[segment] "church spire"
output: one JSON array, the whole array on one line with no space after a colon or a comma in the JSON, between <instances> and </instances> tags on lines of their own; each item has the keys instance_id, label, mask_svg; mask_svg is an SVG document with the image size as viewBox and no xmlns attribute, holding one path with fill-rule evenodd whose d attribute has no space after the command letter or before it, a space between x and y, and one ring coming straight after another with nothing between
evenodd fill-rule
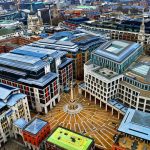
<instances>
[{"instance_id":1,"label":"church spire","mask_svg":"<svg viewBox=\"0 0 150 150\"><path fill-rule=\"evenodd\" d=\"M144 45L145 39L145 23L144 14L144 10L143 8L143 13L142 22L140 28L140 30L138 36L138 42L143 45Z\"/></svg>"},{"instance_id":2,"label":"church spire","mask_svg":"<svg viewBox=\"0 0 150 150\"><path fill-rule=\"evenodd\" d=\"M140 28L140 33L143 33L144 35L145 31L145 25L144 12L144 8L143 10L143 16L142 14L143 18L142 16L142 22Z\"/></svg>"},{"instance_id":3,"label":"church spire","mask_svg":"<svg viewBox=\"0 0 150 150\"><path fill-rule=\"evenodd\" d=\"M30 12L33 12L32 0L30 0Z\"/></svg>"}]
</instances>

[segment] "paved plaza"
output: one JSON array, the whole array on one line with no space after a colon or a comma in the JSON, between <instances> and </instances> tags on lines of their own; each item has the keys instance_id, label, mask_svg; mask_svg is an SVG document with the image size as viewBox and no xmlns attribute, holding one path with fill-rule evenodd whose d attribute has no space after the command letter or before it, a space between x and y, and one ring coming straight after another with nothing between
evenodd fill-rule
<instances>
[{"instance_id":1,"label":"paved plaza","mask_svg":"<svg viewBox=\"0 0 150 150\"><path fill-rule=\"evenodd\" d=\"M47 115L40 117L42 118L50 123L52 129L53 129L58 126L62 126L83 134L94 138L96 143L96 146L102 149L106 149L107 150L111 149L111 147L113 143L113 137L117 132L116 127L117 129L117 125L121 122L117 118L117 117L111 115L111 112L106 112L105 109L101 108L93 103L89 101L89 99L83 97L83 96L76 94L75 96L78 103L82 104L83 108L78 114L75 114L71 115L66 112L65 113L63 108L65 104L67 104L70 98L70 94L63 93L61 96L61 100L60 101L56 106L56 107L51 110ZM76 92L74 93L78 93L76 87Z\"/></svg>"}]
</instances>

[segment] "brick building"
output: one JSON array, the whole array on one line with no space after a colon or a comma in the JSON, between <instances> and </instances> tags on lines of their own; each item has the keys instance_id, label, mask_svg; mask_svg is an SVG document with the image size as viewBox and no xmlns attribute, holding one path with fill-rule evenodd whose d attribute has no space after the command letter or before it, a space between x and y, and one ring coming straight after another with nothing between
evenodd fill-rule
<instances>
[{"instance_id":1,"label":"brick building","mask_svg":"<svg viewBox=\"0 0 150 150\"><path fill-rule=\"evenodd\" d=\"M33 47L39 47L46 48L50 50L54 50L65 51L67 52L67 57L72 59L73 61L73 77L80 80L83 79L84 69L83 70L84 63L88 61L90 58L90 53L94 50L100 45L104 43L107 40L98 36L95 36L89 33L85 33L81 31L73 30L75 31L65 31L56 33L51 36L48 37L32 43L30 44L29 45Z\"/></svg>"},{"instance_id":2,"label":"brick building","mask_svg":"<svg viewBox=\"0 0 150 150\"><path fill-rule=\"evenodd\" d=\"M60 87L59 80L64 86L73 78L72 75L72 59L66 58L66 52L62 51L51 50L51 52L49 49L37 48L29 46L25 46L17 48L9 53L4 53L0 55L0 82L20 88L22 93L26 94L28 98L28 102L30 107L38 112L44 113L48 113L49 110L59 102L60 98L59 91L60 93ZM63 74L57 74L60 73L63 72Z\"/></svg>"},{"instance_id":3,"label":"brick building","mask_svg":"<svg viewBox=\"0 0 150 150\"><path fill-rule=\"evenodd\" d=\"M25 94L20 93L20 89L18 88L7 85L0 83L0 147L5 143L9 140L8 139L15 136L16 138L15 130L11 127L13 127L13 123L16 122L17 119L21 119L25 121L23 122L27 122L31 120L27 97Z\"/></svg>"},{"instance_id":4,"label":"brick building","mask_svg":"<svg viewBox=\"0 0 150 150\"><path fill-rule=\"evenodd\" d=\"M36 118L30 122L24 127L22 131L23 137L23 139L25 144L29 149L38 150L40 149L40 145L44 139L45 139L50 132L50 125L48 124L49 123L45 121L38 118Z\"/></svg>"},{"instance_id":5,"label":"brick building","mask_svg":"<svg viewBox=\"0 0 150 150\"><path fill-rule=\"evenodd\" d=\"M29 39L22 37L11 37L1 40L0 41L0 53L5 53L9 52L9 51L14 49L20 46L28 44L33 42L40 39L38 38L40 37L32 37Z\"/></svg>"}]
</instances>

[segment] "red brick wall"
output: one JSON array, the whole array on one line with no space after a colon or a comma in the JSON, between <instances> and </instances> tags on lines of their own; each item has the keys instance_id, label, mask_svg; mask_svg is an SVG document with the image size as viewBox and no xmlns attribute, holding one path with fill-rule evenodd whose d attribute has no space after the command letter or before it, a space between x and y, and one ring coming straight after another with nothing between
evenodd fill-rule
<instances>
[{"instance_id":1,"label":"red brick wall","mask_svg":"<svg viewBox=\"0 0 150 150\"><path fill-rule=\"evenodd\" d=\"M41 142L45 139L50 132L50 125L48 124L42 128L41 131L40 131L35 135L32 134L28 132L24 131L23 132L24 141L26 141L26 142L36 146L38 147Z\"/></svg>"},{"instance_id":2,"label":"red brick wall","mask_svg":"<svg viewBox=\"0 0 150 150\"><path fill-rule=\"evenodd\" d=\"M15 44L19 46L21 46L31 43L40 39L41 38L36 37L38 38L34 37L30 38L32 39L28 39L21 37L11 37L13 38L8 38L0 41L0 46L1 44L0 49L0 53L5 53L9 52L9 51L14 49L14 47L8 46L7 47L7 43Z\"/></svg>"}]
</instances>

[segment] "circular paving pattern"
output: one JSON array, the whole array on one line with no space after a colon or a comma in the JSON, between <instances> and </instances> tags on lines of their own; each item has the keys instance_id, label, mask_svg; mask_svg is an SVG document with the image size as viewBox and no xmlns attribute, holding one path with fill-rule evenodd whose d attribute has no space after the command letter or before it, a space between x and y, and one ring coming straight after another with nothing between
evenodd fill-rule
<instances>
[{"instance_id":1,"label":"circular paving pattern","mask_svg":"<svg viewBox=\"0 0 150 150\"><path fill-rule=\"evenodd\" d=\"M79 113L83 108L82 104L78 103L76 104L77 106L78 107L74 110L69 109L69 104L65 104L63 108L64 112L65 112L71 115Z\"/></svg>"},{"instance_id":2,"label":"circular paving pattern","mask_svg":"<svg viewBox=\"0 0 150 150\"><path fill-rule=\"evenodd\" d=\"M102 149L109 150L110 150L113 143L113 137L117 132L116 128L116 124L120 124L120 120L116 119L118 118L111 115L111 112L106 112L104 108L101 108L93 103L88 100L90 99L85 98L82 96L76 96L77 103L81 104L83 109L79 112L76 114L70 114L64 111L64 107L68 102L70 98L70 94L63 93L61 96L61 100L60 101L56 106L57 107L53 108L51 112L44 116L39 116L43 119L49 122L52 129L56 128L58 126L62 126L80 133L91 137L95 139L96 146ZM76 92L77 94L77 90L76 88Z\"/></svg>"}]
</instances>

